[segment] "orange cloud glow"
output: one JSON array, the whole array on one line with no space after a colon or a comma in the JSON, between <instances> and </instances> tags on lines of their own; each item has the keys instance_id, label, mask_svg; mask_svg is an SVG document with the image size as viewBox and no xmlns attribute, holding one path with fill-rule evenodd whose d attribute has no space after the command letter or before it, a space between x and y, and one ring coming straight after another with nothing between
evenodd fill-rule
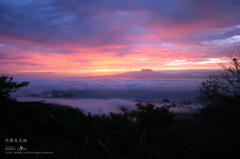
<instances>
[{"instance_id":1,"label":"orange cloud glow","mask_svg":"<svg viewBox=\"0 0 240 159\"><path fill-rule=\"evenodd\" d=\"M0 6L4 6L8 9L0 10L0 51L0 73L8 73L12 74L23 73L53 73L65 75L71 75L85 76L115 74L123 72L141 70L142 68L151 69L155 71L168 70L205 69L219 69L217 62L224 61L228 51L233 51L238 52L240 49L240 14L239 10L233 8L239 8L240 3L234 0L226 1L221 0L217 1L212 0L206 1L189 0L181 1L173 0L171 3L167 1L160 2L154 1L142 0L132 3L126 1L122 2L99 1L82 3L82 1L76 2L66 5L56 0L43 2L23 2L9 3L5 0L0 2Z\"/></svg>"}]
</instances>

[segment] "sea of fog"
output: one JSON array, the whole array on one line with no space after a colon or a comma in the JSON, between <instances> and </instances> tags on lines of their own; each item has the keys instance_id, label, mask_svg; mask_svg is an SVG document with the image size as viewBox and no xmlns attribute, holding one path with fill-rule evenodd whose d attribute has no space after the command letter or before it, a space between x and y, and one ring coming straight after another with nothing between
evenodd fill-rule
<instances>
[{"instance_id":1,"label":"sea of fog","mask_svg":"<svg viewBox=\"0 0 240 159\"><path fill-rule=\"evenodd\" d=\"M172 102L176 102L182 100L190 100L195 98L198 94L198 85L205 79L187 78L174 78L170 79L111 79L89 80L30 80L30 86L20 89L11 95L19 101L43 101L47 103L56 103L62 105L67 105L76 108L80 108L86 113L90 112L93 114L107 114L110 112L119 112L120 107L123 106L130 110L136 109L135 104L139 102L147 103L148 102L155 104L157 106L161 106L165 104L161 102L164 99L168 99ZM177 107L170 110L174 112L189 112L190 108L177 108Z\"/></svg>"}]
</instances>

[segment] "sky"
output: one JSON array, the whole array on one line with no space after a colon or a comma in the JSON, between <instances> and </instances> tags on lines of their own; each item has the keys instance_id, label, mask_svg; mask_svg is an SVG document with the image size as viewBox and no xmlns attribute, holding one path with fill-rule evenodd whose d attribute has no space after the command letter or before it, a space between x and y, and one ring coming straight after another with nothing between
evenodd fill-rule
<instances>
[{"instance_id":1,"label":"sky","mask_svg":"<svg viewBox=\"0 0 240 159\"><path fill-rule=\"evenodd\" d=\"M239 52L240 48L240 0L122 0L120 1L110 0L0 0L0 74L33 75L40 77L45 76L50 78L56 75L69 76L82 76L105 75L135 71L140 71L143 69L149 69L154 71L173 70L186 70L191 69L202 70L217 69L220 67L215 63L224 61L228 52Z\"/></svg>"}]
</instances>

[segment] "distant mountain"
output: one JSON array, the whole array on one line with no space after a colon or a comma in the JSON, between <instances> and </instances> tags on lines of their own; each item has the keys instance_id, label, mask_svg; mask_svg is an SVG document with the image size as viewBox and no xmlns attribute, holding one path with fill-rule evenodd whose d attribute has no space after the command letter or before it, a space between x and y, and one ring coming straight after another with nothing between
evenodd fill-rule
<instances>
[{"instance_id":1,"label":"distant mountain","mask_svg":"<svg viewBox=\"0 0 240 159\"><path fill-rule=\"evenodd\" d=\"M69 93L65 93L67 94L63 94L62 97L72 97L76 95Z\"/></svg>"},{"instance_id":2,"label":"distant mountain","mask_svg":"<svg viewBox=\"0 0 240 159\"><path fill-rule=\"evenodd\" d=\"M22 73L14 74L9 74L3 73L3 75L4 75L17 78L26 80L33 79L41 80L42 79L55 79L59 80L66 79L78 80L85 79L110 79L131 78L135 79L150 78L207 78L211 75L219 75L220 71L221 70L172 70L154 71L151 69L142 69L139 71L131 71L123 73L114 74L110 75L98 75L94 76L80 75L73 76L72 74L61 75L54 73L32 73L26 74ZM58 95L56 92L56 97L58 97Z\"/></svg>"},{"instance_id":3,"label":"distant mountain","mask_svg":"<svg viewBox=\"0 0 240 159\"><path fill-rule=\"evenodd\" d=\"M169 73L166 71L154 71L150 69L141 69L141 71L133 71L122 73L117 74L113 75L106 76L103 78L139 78L137 79L146 78L207 78L211 75L217 75L221 72L218 70L187 70L173 71L169 71Z\"/></svg>"}]
</instances>

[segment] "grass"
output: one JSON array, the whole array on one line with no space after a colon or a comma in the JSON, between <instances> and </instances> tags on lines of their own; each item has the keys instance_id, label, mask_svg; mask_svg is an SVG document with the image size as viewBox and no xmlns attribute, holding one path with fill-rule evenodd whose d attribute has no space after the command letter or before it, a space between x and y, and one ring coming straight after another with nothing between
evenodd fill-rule
<instances>
[{"instance_id":1,"label":"grass","mask_svg":"<svg viewBox=\"0 0 240 159\"><path fill-rule=\"evenodd\" d=\"M27 102L21 103L14 101L1 102L0 111L0 133L2 145L6 146L19 145L16 143L5 143L5 138L25 138L29 141L24 145L30 151L53 151L52 155L3 155L7 158L70 158L75 159L80 158L84 159L93 158L101 159L109 158L114 159L138 159L143 158L155 159L196 158L240 158L239 151L239 121L231 121L231 127L227 127L210 121L199 114L189 113L185 113L174 114L168 111L170 107L156 108L151 104L136 104L137 110L128 112L124 109L119 113L111 113L108 115L85 115L81 110L72 108L67 106L59 106L55 104L47 104L39 102ZM0 153L5 154L4 146Z\"/></svg>"}]
</instances>

